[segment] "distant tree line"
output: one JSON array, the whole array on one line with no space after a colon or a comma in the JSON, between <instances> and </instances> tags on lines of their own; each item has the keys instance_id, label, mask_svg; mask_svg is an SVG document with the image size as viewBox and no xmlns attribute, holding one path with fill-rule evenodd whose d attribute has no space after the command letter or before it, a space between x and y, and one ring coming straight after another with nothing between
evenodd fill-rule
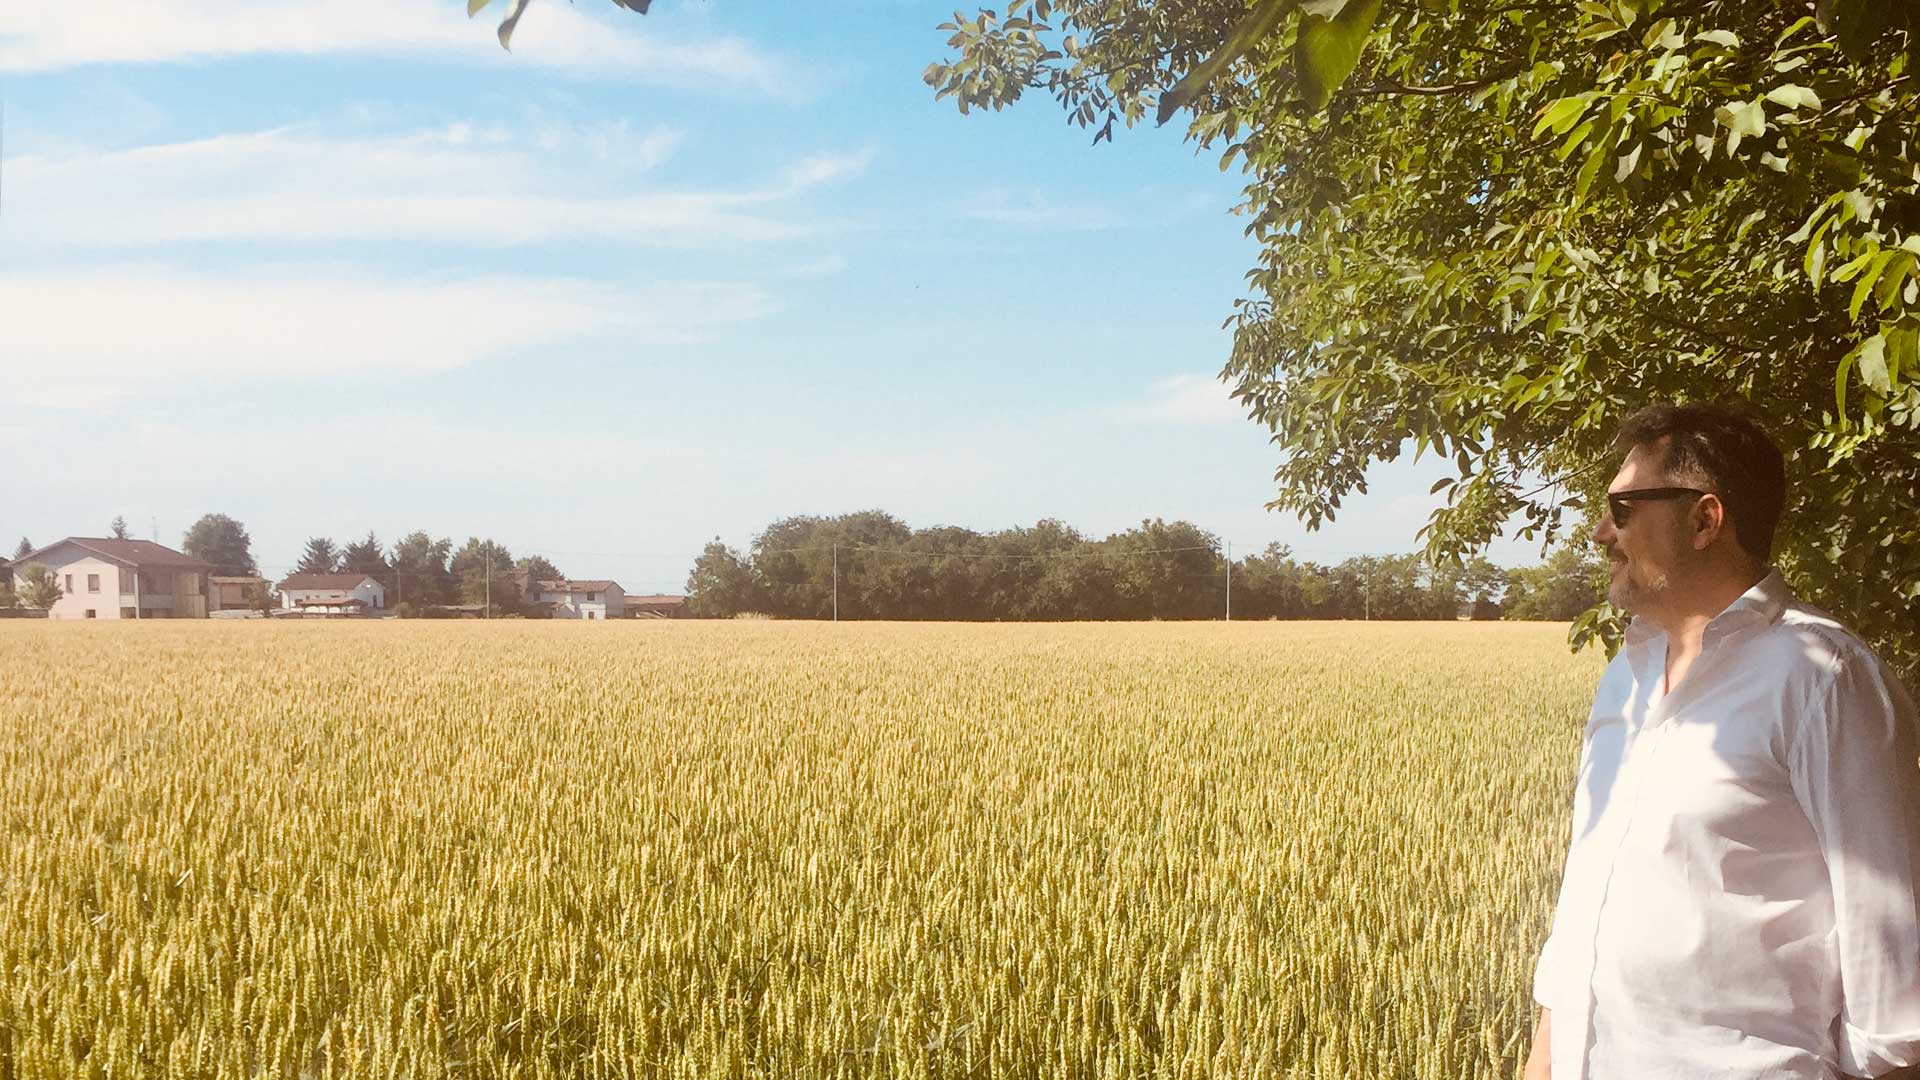
<instances>
[{"instance_id":1,"label":"distant tree line","mask_svg":"<svg viewBox=\"0 0 1920 1080\"><path fill-rule=\"evenodd\" d=\"M328 537L309 538L294 573L352 573L368 575L384 587L388 601L404 617L454 606L491 606L493 614L519 614L528 607L520 582L563 579L565 575L546 556L530 555L516 559L506 546L494 540L472 537L456 550L450 538L436 538L424 531L413 531L386 548L372 531L362 539L340 546Z\"/></svg>"},{"instance_id":2,"label":"distant tree line","mask_svg":"<svg viewBox=\"0 0 1920 1080\"><path fill-rule=\"evenodd\" d=\"M914 530L884 511L870 511L830 517L794 516L771 523L743 553L713 540L696 561L687 583L689 609L702 618L757 614L783 618L824 619L836 613L842 619L1059 621L1066 620L1220 619L1226 612L1228 587L1227 559L1218 537L1188 522L1153 519L1100 540L1055 520L987 533L947 526ZM1231 612L1236 619L1455 619L1467 604L1478 617L1569 620L1600 600L1602 579L1593 556L1577 547L1562 548L1541 566L1510 571L1478 558L1456 567L1434 566L1417 555L1357 556L1332 565L1295 558L1285 545L1273 544L1262 551L1232 560Z\"/></svg>"},{"instance_id":3,"label":"distant tree line","mask_svg":"<svg viewBox=\"0 0 1920 1080\"><path fill-rule=\"evenodd\" d=\"M1226 612L1227 558L1218 537L1188 522L1154 519L1098 540L1056 520L987 533L951 526L913 529L887 512L869 511L832 517L793 516L770 524L743 554L715 539L697 558L687 584L689 610L702 618L757 614L783 618L833 618L838 575L838 617L849 619L1004 621L1219 619ZM1542 565L1508 570L1478 558L1457 567L1436 567L1417 555L1357 556L1330 565L1297 558L1282 544L1232 559L1232 612L1235 619L1454 619L1467 608L1478 617L1569 621L1600 601L1605 573L1590 550L1562 546ZM383 586L389 602L403 617L492 604L493 614L515 615L527 607L521 581L565 579L555 563L540 554L516 557L498 541L472 536L456 550L451 540L415 530L388 546L373 533L343 545L324 535L309 538L293 573L365 573ZM184 551L211 564L216 575L255 576L258 572L245 527L226 514L207 514L185 533ZM23 569L21 587L0 581L0 606L51 607L61 593L53 571L37 565ZM14 552L17 559L35 550L24 536ZM124 522L116 517L112 532L125 537Z\"/></svg>"}]
</instances>

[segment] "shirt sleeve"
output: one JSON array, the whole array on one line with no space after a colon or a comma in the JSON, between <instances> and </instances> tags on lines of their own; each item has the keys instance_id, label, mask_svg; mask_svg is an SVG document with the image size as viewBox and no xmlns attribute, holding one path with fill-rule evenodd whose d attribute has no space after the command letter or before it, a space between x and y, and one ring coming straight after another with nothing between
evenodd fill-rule
<instances>
[{"instance_id":1,"label":"shirt sleeve","mask_svg":"<svg viewBox=\"0 0 1920 1080\"><path fill-rule=\"evenodd\" d=\"M1847 1075L1873 1077L1920 1062L1920 749L1914 701L1889 671L1868 653L1841 653L1810 687L1788 762L1795 794L1812 825L1826 859L1833 897L1843 1006L1835 1025L1837 1064Z\"/></svg>"},{"instance_id":2,"label":"shirt sleeve","mask_svg":"<svg viewBox=\"0 0 1920 1080\"><path fill-rule=\"evenodd\" d=\"M1563 1004L1566 998L1561 988L1565 985L1565 964L1555 943L1556 935L1551 932L1537 960L1532 986L1532 996L1535 1003L1544 1008L1554 1011L1564 1011Z\"/></svg>"}]
</instances>

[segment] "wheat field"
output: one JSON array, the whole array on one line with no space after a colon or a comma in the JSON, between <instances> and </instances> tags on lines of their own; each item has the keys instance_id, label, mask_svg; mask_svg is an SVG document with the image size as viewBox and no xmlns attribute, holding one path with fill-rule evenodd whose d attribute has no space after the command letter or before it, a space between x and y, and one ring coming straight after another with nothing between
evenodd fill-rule
<instances>
[{"instance_id":1,"label":"wheat field","mask_svg":"<svg viewBox=\"0 0 1920 1080\"><path fill-rule=\"evenodd\" d=\"M1563 626L1516 624L961 625L737 623L0 623L0 1080L22 1077L1515 1077L1524 1057L1532 964L1552 908L1579 732L1600 659L1567 654Z\"/></svg>"}]
</instances>

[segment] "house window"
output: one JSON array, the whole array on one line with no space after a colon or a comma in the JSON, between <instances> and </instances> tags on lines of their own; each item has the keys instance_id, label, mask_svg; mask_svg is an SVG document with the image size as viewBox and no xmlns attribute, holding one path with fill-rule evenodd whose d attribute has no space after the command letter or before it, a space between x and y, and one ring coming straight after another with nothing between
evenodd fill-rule
<instances>
[{"instance_id":1,"label":"house window","mask_svg":"<svg viewBox=\"0 0 1920 1080\"><path fill-rule=\"evenodd\" d=\"M100 575L96 573L87 574L87 591L90 593L98 593L100 590Z\"/></svg>"},{"instance_id":2,"label":"house window","mask_svg":"<svg viewBox=\"0 0 1920 1080\"><path fill-rule=\"evenodd\" d=\"M95 619L97 615L96 609L85 609L84 616L87 619Z\"/></svg>"},{"instance_id":3,"label":"house window","mask_svg":"<svg viewBox=\"0 0 1920 1080\"><path fill-rule=\"evenodd\" d=\"M74 591L72 574L69 573L64 575L64 592L70 594Z\"/></svg>"},{"instance_id":4,"label":"house window","mask_svg":"<svg viewBox=\"0 0 1920 1080\"><path fill-rule=\"evenodd\" d=\"M598 593L589 593L587 596L587 602L598 602Z\"/></svg>"},{"instance_id":5,"label":"house window","mask_svg":"<svg viewBox=\"0 0 1920 1080\"><path fill-rule=\"evenodd\" d=\"M137 612L135 608L128 606L123 606L120 610L122 619L133 619L137 618Z\"/></svg>"}]
</instances>

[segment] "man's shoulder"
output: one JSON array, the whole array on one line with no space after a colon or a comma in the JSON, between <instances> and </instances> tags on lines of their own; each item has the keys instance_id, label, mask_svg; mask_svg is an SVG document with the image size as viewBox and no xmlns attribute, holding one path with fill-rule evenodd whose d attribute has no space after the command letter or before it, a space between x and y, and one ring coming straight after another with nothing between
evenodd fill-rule
<instances>
[{"instance_id":1,"label":"man's shoulder","mask_svg":"<svg viewBox=\"0 0 1920 1080\"><path fill-rule=\"evenodd\" d=\"M1786 605L1775 620L1753 640L1754 660L1789 678L1829 679L1855 667L1880 668L1880 661L1866 643L1830 613L1796 600Z\"/></svg>"},{"instance_id":2,"label":"man's shoulder","mask_svg":"<svg viewBox=\"0 0 1920 1080\"><path fill-rule=\"evenodd\" d=\"M1827 612L1798 602L1789 605L1763 634L1756 635L1753 654L1746 659L1756 675L1771 671L1786 698L1816 713L1824 713L1836 702L1850 703L1842 712L1880 715L1885 712L1910 715L1913 707L1897 674L1860 637Z\"/></svg>"}]
</instances>

